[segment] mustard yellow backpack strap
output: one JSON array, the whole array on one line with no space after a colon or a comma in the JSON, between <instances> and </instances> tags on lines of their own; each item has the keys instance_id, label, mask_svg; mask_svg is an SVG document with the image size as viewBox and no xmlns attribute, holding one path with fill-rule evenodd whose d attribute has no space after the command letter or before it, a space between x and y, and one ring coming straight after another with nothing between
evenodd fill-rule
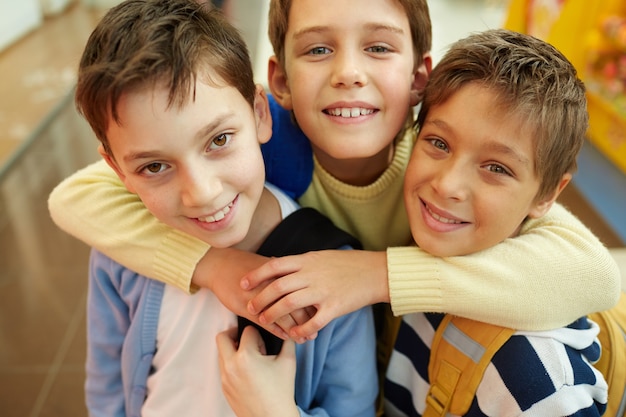
<instances>
[{"instance_id":1,"label":"mustard yellow backpack strap","mask_svg":"<svg viewBox=\"0 0 626 417\"><path fill-rule=\"evenodd\" d=\"M626 416L626 294L622 293L617 305L608 310L591 314L588 317L600 326L600 332L598 336L602 349L600 360L594 365L604 376L609 388L607 409L604 415L620 417Z\"/></svg>"},{"instance_id":2,"label":"mustard yellow backpack strap","mask_svg":"<svg viewBox=\"0 0 626 417\"><path fill-rule=\"evenodd\" d=\"M429 372L430 388L426 401L426 407L423 417L443 417L449 415L464 415L471 405L476 391L484 373L493 356L515 331L515 330L454 316L447 314L438 327L432 343L429 364Z\"/></svg>"}]
</instances>

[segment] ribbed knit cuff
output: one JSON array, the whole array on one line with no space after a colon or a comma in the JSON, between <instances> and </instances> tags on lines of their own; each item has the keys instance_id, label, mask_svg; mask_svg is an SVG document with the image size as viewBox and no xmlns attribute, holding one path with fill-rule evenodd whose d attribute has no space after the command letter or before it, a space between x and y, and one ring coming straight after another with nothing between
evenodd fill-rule
<instances>
[{"instance_id":1,"label":"ribbed knit cuff","mask_svg":"<svg viewBox=\"0 0 626 417\"><path fill-rule=\"evenodd\" d=\"M210 247L207 243L176 230L172 230L163 241L161 246L154 257L154 270L156 275L154 278L167 284L176 286L186 292L191 293L198 289L191 282L192 276L199 261L206 253Z\"/></svg>"},{"instance_id":2,"label":"ribbed knit cuff","mask_svg":"<svg viewBox=\"0 0 626 417\"><path fill-rule=\"evenodd\" d=\"M442 291L439 276L440 271L439 258L430 255L416 247L396 247L387 249L387 255L389 288L391 307L395 316L419 312L425 312L442 311Z\"/></svg>"}]
</instances>

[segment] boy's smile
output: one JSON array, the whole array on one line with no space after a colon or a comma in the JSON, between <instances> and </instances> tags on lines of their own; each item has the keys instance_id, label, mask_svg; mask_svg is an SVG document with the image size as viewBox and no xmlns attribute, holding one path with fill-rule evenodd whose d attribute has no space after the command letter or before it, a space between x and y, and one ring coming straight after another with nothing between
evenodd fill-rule
<instances>
[{"instance_id":1,"label":"boy's smile","mask_svg":"<svg viewBox=\"0 0 626 417\"><path fill-rule=\"evenodd\" d=\"M541 183L534 171L534 144L531 130L516 117L502 110L493 91L475 84L469 84L464 86L444 102L431 108L421 129L405 175L405 203L413 236L418 246L437 256L458 256L478 251L490 247L515 234L526 217L538 217L548 210L552 202L549 198L537 202L536 196Z\"/></svg>"},{"instance_id":2,"label":"boy's smile","mask_svg":"<svg viewBox=\"0 0 626 417\"><path fill-rule=\"evenodd\" d=\"M387 168L394 139L403 128L411 106L416 105L414 92L418 64L422 64L422 57L415 57L409 22L405 11L396 0L294 0L289 13L289 24L285 39L285 72L274 59L270 64L270 84L273 92L283 107L293 110L299 125L310 140L319 161L333 176L348 182L353 171L360 170L362 177L378 176ZM371 171L371 175L363 174L363 169Z\"/></svg>"},{"instance_id":3,"label":"boy's smile","mask_svg":"<svg viewBox=\"0 0 626 417\"><path fill-rule=\"evenodd\" d=\"M424 220L429 226L431 228L443 232L455 230L468 223L454 215L440 209L434 205L430 204L424 200L420 200L422 207L422 213Z\"/></svg>"},{"instance_id":4,"label":"boy's smile","mask_svg":"<svg viewBox=\"0 0 626 417\"><path fill-rule=\"evenodd\" d=\"M235 87L219 87L198 80L195 86L195 99L180 106L169 104L168 89L163 85L157 85L154 90L149 87L125 94L120 99L118 107L121 123L110 122L107 134L115 160L103 154L130 191L136 193L151 212L165 224L183 231L216 247L228 247L240 243L248 234L264 185L264 167L259 144L268 140L271 133L266 97L258 87L254 110Z\"/></svg>"},{"instance_id":5,"label":"boy's smile","mask_svg":"<svg viewBox=\"0 0 626 417\"><path fill-rule=\"evenodd\" d=\"M203 218L198 216L198 220L208 223L214 223L223 220L233 207L235 205L237 198L220 210L213 214L207 216Z\"/></svg>"},{"instance_id":6,"label":"boy's smile","mask_svg":"<svg viewBox=\"0 0 626 417\"><path fill-rule=\"evenodd\" d=\"M324 111L327 115L334 116L344 118L353 119L361 117L370 115L376 112L376 109L361 107L334 107Z\"/></svg>"}]
</instances>

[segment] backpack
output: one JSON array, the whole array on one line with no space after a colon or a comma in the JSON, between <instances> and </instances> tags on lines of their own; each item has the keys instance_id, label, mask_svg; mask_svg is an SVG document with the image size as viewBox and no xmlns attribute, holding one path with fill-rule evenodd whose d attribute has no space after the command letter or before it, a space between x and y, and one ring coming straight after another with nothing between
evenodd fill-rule
<instances>
[{"instance_id":1,"label":"backpack","mask_svg":"<svg viewBox=\"0 0 626 417\"><path fill-rule=\"evenodd\" d=\"M432 345L428 371L431 386L427 396L426 407L423 417L443 417L450 414L463 416L469 409L486 368L495 354L515 331L511 329L475 321L447 314L437 329ZM608 383L608 402L605 416L626 417L626 293L622 293L617 305L611 309L587 316L600 326L599 340L602 348L602 354L598 362L593 366L602 373Z\"/></svg>"}]
</instances>

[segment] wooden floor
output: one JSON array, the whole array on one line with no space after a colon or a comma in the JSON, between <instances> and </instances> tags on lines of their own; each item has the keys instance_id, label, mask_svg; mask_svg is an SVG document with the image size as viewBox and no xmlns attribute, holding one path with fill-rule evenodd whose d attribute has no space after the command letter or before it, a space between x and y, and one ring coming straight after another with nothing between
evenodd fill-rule
<instances>
[{"instance_id":1,"label":"wooden floor","mask_svg":"<svg viewBox=\"0 0 626 417\"><path fill-rule=\"evenodd\" d=\"M86 415L83 392L85 351L85 302L88 247L59 231L48 217L46 199L51 190L57 183L77 169L98 158L95 151L96 141L85 123L74 111L71 92L75 79L75 71L84 43L102 12L86 10L80 3L70 7L63 15L47 19L43 26L0 54L0 209L0 417L70 417ZM611 247L624 246L572 186L568 187L562 201L602 238L605 244Z\"/></svg>"}]
</instances>

